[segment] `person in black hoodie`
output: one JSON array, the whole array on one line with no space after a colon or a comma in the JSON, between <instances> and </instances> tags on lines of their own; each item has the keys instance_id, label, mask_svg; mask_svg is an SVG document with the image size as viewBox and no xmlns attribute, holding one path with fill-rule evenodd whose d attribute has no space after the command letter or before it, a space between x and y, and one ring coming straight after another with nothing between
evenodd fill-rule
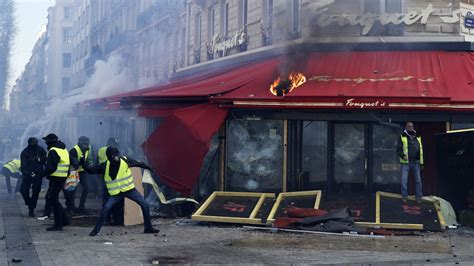
<instances>
[{"instance_id":1,"label":"person in black hoodie","mask_svg":"<svg viewBox=\"0 0 474 266\"><path fill-rule=\"evenodd\" d=\"M99 232L106 219L107 216L113 206L123 199L127 198L137 203L141 207L144 219L144 224L145 228L144 233L159 233L158 229L152 227L149 207L144 198L135 188L134 181L130 167L138 167L151 170L151 168L144 163L136 161L132 159L120 156L118 149L114 147L108 147L106 151L107 161L97 166L86 165L85 168L88 173L93 174L103 174L109 196L101 211L100 215L93 230L89 235L92 236L96 236Z\"/></svg>"},{"instance_id":2,"label":"person in black hoodie","mask_svg":"<svg viewBox=\"0 0 474 266\"><path fill-rule=\"evenodd\" d=\"M46 160L46 152L43 147L38 146L38 139L32 137L28 139L28 145L21 153L21 170L23 179L21 186L20 191L23 197L25 204L29 209L29 216L34 218L34 210L37 204L39 194L41 190L42 182L42 175L44 171L44 164ZM30 190L32 190L32 194L30 198Z\"/></svg>"},{"instance_id":3,"label":"person in black hoodie","mask_svg":"<svg viewBox=\"0 0 474 266\"><path fill-rule=\"evenodd\" d=\"M47 231L62 231L63 227L69 224L68 218L59 200L59 193L64 187L65 182L69 174L70 161L68 152L64 143L61 142L55 134L50 134L43 138L47 145L48 151L45 168L43 175L49 179L49 188L46 196L53 209L54 215L54 226L47 228Z\"/></svg>"}]
</instances>

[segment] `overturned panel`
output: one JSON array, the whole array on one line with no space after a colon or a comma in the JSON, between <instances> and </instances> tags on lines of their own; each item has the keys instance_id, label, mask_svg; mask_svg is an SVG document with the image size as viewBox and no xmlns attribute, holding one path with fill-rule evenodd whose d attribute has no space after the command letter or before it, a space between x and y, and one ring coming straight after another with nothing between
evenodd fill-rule
<instances>
[{"instance_id":1,"label":"overturned panel","mask_svg":"<svg viewBox=\"0 0 474 266\"><path fill-rule=\"evenodd\" d=\"M192 220L199 221L231 223L248 224L260 224L265 223L264 214L268 212L274 199L275 195L271 193L257 193L235 192L214 192L195 213L192 217Z\"/></svg>"},{"instance_id":2,"label":"overturned panel","mask_svg":"<svg viewBox=\"0 0 474 266\"><path fill-rule=\"evenodd\" d=\"M319 190L315 191L311 191L291 192L280 193L268 217L267 222L269 223L273 222L276 218L283 217L287 217L287 212L288 207L294 207L307 209L309 208L318 209L321 199L322 192Z\"/></svg>"},{"instance_id":3,"label":"overturned panel","mask_svg":"<svg viewBox=\"0 0 474 266\"><path fill-rule=\"evenodd\" d=\"M401 195L397 194L382 192L377 192L376 197L376 223L383 225L387 228L410 229L434 231L439 231L445 228L444 220L436 201L424 198L421 203L417 203L414 197L410 196L407 201L403 203Z\"/></svg>"}]
</instances>

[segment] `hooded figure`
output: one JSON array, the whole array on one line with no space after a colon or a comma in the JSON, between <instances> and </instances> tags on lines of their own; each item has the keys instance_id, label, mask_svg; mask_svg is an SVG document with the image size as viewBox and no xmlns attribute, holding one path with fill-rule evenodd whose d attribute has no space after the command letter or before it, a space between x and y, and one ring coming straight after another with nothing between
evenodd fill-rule
<instances>
[{"instance_id":1,"label":"hooded figure","mask_svg":"<svg viewBox=\"0 0 474 266\"><path fill-rule=\"evenodd\" d=\"M148 169L151 168L144 163L138 162L132 159L120 156L120 153L116 147L108 147L106 151L107 160L103 163L97 166L91 167L86 166L86 171L92 174L102 174L104 179L109 196L101 211L100 215L93 230L89 235L94 236L98 234L109 213L113 207L125 198L127 198L137 203L141 207L144 220L144 224L145 228L144 233L156 233L160 231L153 228L149 211L149 207L142 195L135 189L133 176L130 167L137 167Z\"/></svg>"},{"instance_id":2,"label":"hooded figure","mask_svg":"<svg viewBox=\"0 0 474 266\"><path fill-rule=\"evenodd\" d=\"M54 215L54 226L47 228L47 231L62 231L63 226L70 224L68 218L59 200L59 193L64 187L65 181L69 174L70 160L68 151L65 148L65 144L61 142L55 134L50 134L43 138L48 146L48 151L44 175L50 180L47 195L47 204L49 203L53 209Z\"/></svg>"},{"instance_id":3,"label":"hooded figure","mask_svg":"<svg viewBox=\"0 0 474 266\"><path fill-rule=\"evenodd\" d=\"M43 148L38 145L38 139L33 137L28 139L28 145L21 153L21 170L23 179L22 180L20 191L23 197L25 204L29 209L29 216L34 218L34 210L36 207L39 194L41 190L42 182L42 177L44 170L44 166L46 159L46 152ZM31 196L30 195L30 190L32 191Z\"/></svg>"}]
</instances>

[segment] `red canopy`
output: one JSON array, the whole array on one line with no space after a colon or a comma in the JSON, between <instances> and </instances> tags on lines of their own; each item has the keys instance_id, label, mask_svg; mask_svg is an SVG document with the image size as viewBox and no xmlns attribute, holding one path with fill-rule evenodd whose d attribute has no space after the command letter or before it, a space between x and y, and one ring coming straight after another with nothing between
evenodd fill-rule
<instances>
[{"instance_id":1,"label":"red canopy","mask_svg":"<svg viewBox=\"0 0 474 266\"><path fill-rule=\"evenodd\" d=\"M216 105L208 104L203 104L173 111L142 146L145 153L151 163L156 169L161 179L171 187L187 196L189 196L194 185L198 178L203 160L209 148L211 138L218 130L226 118L227 114L227 109L220 108Z\"/></svg>"},{"instance_id":2,"label":"red canopy","mask_svg":"<svg viewBox=\"0 0 474 266\"><path fill-rule=\"evenodd\" d=\"M383 51L381 52L350 52L314 53L310 55L306 64L302 71L307 78L307 82L283 97L274 96L269 89L271 84L279 75L277 66L270 68L256 80L236 90L227 93L213 99L218 102L232 102L237 105L255 105L264 106L307 108L329 107L334 108L367 108L371 107L380 108L474 108L474 75L471 70L474 66L474 54L470 52L403 52Z\"/></svg>"}]
</instances>

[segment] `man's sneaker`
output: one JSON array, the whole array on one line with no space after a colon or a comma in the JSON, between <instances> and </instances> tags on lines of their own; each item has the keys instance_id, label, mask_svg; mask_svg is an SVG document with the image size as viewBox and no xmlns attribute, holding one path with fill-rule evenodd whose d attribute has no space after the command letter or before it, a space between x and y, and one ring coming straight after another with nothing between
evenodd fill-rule
<instances>
[{"instance_id":1,"label":"man's sneaker","mask_svg":"<svg viewBox=\"0 0 474 266\"><path fill-rule=\"evenodd\" d=\"M63 228L61 227L55 226L53 226L46 229L48 231L63 231Z\"/></svg>"},{"instance_id":2,"label":"man's sneaker","mask_svg":"<svg viewBox=\"0 0 474 266\"><path fill-rule=\"evenodd\" d=\"M153 228L149 229L145 229L144 232L146 234L155 234L160 232L160 230Z\"/></svg>"},{"instance_id":3,"label":"man's sneaker","mask_svg":"<svg viewBox=\"0 0 474 266\"><path fill-rule=\"evenodd\" d=\"M29 217L35 218L33 217L35 217L34 210L29 210Z\"/></svg>"},{"instance_id":4,"label":"man's sneaker","mask_svg":"<svg viewBox=\"0 0 474 266\"><path fill-rule=\"evenodd\" d=\"M42 221L49 219L49 216L45 215L41 217L36 218L39 220L43 220Z\"/></svg>"},{"instance_id":5,"label":"man's sneaker","mask_svg":"<svg viewBox=\"0 0 474 266\"><path fill-rule=\"evenodd\" d=\"M403 203L407 203L407 198L405 197L403 197L402 200Z\"/></svg>"},{"instance_id":6,"label":"man's sneaker","mask_svg":"<svg viewBox=\"0 0 474 266\"><path fill-rule=\"evenodd\" d=\"M89 236L95 236L99 234L99 231L98 231L94 229L95 230L92 230L89 234Z\"/></svg>"}]
</instances>

